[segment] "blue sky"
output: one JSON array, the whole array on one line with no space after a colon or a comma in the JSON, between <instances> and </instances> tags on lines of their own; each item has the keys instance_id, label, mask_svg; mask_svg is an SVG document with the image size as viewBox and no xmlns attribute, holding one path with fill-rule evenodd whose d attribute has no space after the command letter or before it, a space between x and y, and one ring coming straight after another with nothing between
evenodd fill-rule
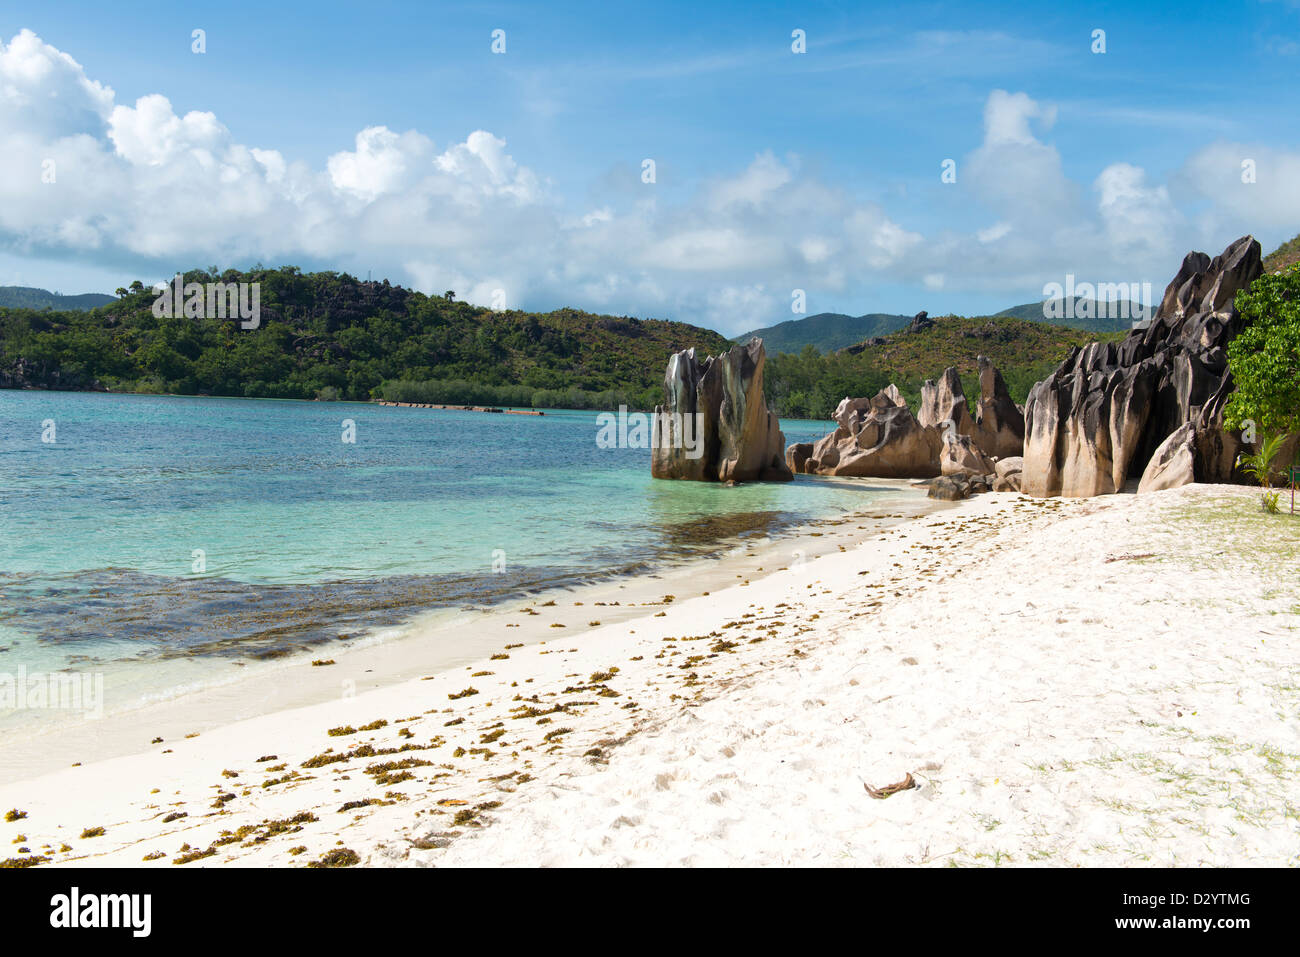
<instances>
[{"instance_id":1,"label":"blue sky","mask_svg":"<svg viewBox=\"0 0 1300 957\"><path fill-rule=\"evenodd\" d=\"M150 282L186 266L290 263L382 276L432 292L450 288L485 305L499 289L510 307L546 309L564 306L686 320L732 332L791 318L792 289L805 290L808 312L980 312L1038 298L1050 280L1150 281L1157 296L1191 247L1214 253L1247 231L1269 248L1300 231L1300 119L1294 81L1300 62L1300 6L1291 1L1234 3L1056 4L549 4L315 3L303 5L9 2L0 13L0 131L13 146L0 168L0 283L108 291L136 277ZM943 160L956 161L956 183L940 182ZM805 30L807 53L792 52L792 30ZM192 52L192 30L205 30L206 53ZM494 29L505 30L506 53L491 52ZM42 184L38 171L53 159L58 180ZM655 183L641 181L645 158L656 161ZM1255 164L1257 181L1241 183L1241 162ZM1105 30L1105 53L1092 53L1094 29Z\"/></svg>"}]
</instances>

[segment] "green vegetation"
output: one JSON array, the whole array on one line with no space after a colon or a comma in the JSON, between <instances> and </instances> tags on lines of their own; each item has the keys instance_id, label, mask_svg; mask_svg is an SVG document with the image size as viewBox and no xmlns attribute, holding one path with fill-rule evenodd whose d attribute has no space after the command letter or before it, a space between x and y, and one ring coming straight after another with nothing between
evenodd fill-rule
<instances>
[{"instance_id":1,"label":"green vegetation","mask_svg":"<svg viewBox=\"0 0 1300 957\"><path fill-rule=\"evenodd\" d=\"M595 315L568 308L545 314L494 311L457 301L453 293L431 297L383 282L366 282L335 272L303 273L295 267L218 272L215 268L187 272L185 282L260 282L260 327L246 331L234 320L154 317L154 293L137 281L114 302L89 312L0 309L0 386L304 399L384 400L428 404L604 409L652 407L662 401L662 376L670 353L690 347L715 355L731 345L722 335L684 323ZM952 365L962 373L968 397L977 395L975 356L985 354L996 363L1017 402L1075 346L1085 345L1091 334L1040 321L1003 316L990 318L938 317L931 328L906 333L907 316L848 317L825 314L763 330L768 350L767 392L779 415L825 419L844 396L871 395L893 381L915 407L922 382ZM811 346L787 355L774 331L821 328L834 339L865 328L856 341L897 328L878 345L858 344L833 353Z\"/></svg>"},{"instance_id":2,"label":"green vegetation","mask_svg":"<svg viewBox=\"0 0 1300 957\"><path fill-rule=\"evenodd\" d=\"M893 382L914 410L918 407L921 384L925 379L936 378L950 365L960 372L967 397L973 401L978 395L978 355L988 356L1002 374L1015 401L1023 403L1034 383L1046 377L1073 347L1081 347L1096 338L1106 341L1123 337L1121 332L1095 337L1081 331L1008 317L948 317L935 317L933 327L916 332L901 331L886 337L883 345L860 345L826 355L809 346L797 355L769 356L765 381L769 396L780 415L799 418L828 418L844 396L869 396Z\"/></svg>"},{"instance_id":3,"label":"green vegetation","mask_svg":"<svg viewBox=\"0 0 1300 957\"><path fill-rule=\"evenodd\" d=\"M1239 455L1238 464L1243 472L1255 478L1263 489L1267 490L1271 486L1275 471L1270 467L1286 438L1285 434L1277 433L1263 440L1255 453ZM1266 490L1264 497L1266 511L1276 511L1275 507L1268 507L1268 494ZM1272 504L1276 505L1276 499Z\"/></svg>"},{"instance_id":4,"label":"green vegetation","mask_svg":"<svg viewBox=\"0 0 1300 957\"><path fill-rule=\"evenodd\" d=\"M1274 273L1286 270L1300 261L1300 235L1284 243L1263 259L1263 265L1266 273Z\"/></svg>"},{"instance_id":5,"label":"green vegetation","mask_svg":"<svg viewBox=\"0 0 1300 957\"><path fill-rule=\"evenodd\" d=\"M911 316L884 314L869 314L856 317L837 313L820 313L748 332L731 340L743 344L753 337L762 338L769 355L781 353L799 353L810 344L821 352L829 352L849 347L872 338L888 336L905 328L913 321ZM1057 311L1062 318L1050 318L1044 315L1044 303L1040 301L1014 306L995 314L996 318L1007 317L1096 334L1126 332L1131 326L1131 318L1110 318L1127 305L1129 317L1139 318L1136 310L1141 307L1134 303L1086 301L1076 297L1074 312L1067 318L1064 300L1058 300Z\"/></svg>"},{"instance_id":6,"label":"green vegetation","mask_svg":"<svg viewBox=\"0 0 1300 957\"><path fill-rule=\"evenodd\" d=\"M1228 345L1229 364L1236 388L1225 409L1225 420L1230 428L1241 428L1249 419L1259 435L1290 434L1300 430L1300 266L1294 266L1279 274L1266 274L1255 280L1248 291L1238 293L1234 304L1248 324Z\"/></svg>"},{"instance_id":7,"label":"green vegetation","mask_svg":"<svg viewBox=\"0 0 1300 957\"><path fill-rule=\"evenodd\" d=\"M432 297L384 282L362 282L349 275L332 272L303 273L296 267L218 273L216 268L186 272L185 282L260 282L260 327L245 331L234 320L154 317L155 294L137 281L117 301L87 313L0 309L0 386L305 399L393 400L461 404L502 404L532 406L616 407L620 402L643 409L661 401L661 380L668 355L692 346L711 354L728 348L725 337L684 323L598 315L567 308L544 314L490 310L455 300L454 293Z\"/></svg>"}]
</instances>

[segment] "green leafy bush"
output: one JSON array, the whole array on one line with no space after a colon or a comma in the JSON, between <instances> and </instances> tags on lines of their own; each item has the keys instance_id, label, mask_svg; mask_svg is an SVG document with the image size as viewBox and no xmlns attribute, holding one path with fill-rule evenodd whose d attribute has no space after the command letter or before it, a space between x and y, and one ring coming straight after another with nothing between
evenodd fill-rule
<instances>
[{"instance_id":1,"label":"green leafy bush","mask_svg":"<svg viewBox=\"0 0 1300 957\"><path fill-rule=\"evenodd\" d=\"M1225 408L1225 422L1231 428L1238 429L1253 422L1258 434L1290 434L1300 430L1300 266L1294 266L1280 274L1260 276L1247 291L1237 293L1236 307L1248 324L1228 345L1228 358L1236 389Z\"/></svg>"}]
</instances>

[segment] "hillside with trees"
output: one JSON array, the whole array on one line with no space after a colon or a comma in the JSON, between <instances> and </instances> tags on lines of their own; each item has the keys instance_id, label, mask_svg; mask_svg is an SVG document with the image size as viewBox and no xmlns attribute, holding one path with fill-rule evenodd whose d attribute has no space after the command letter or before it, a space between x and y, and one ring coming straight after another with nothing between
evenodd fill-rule
<instances>
[{"instance_id":1,"label":"hillside with trees","mask_svg":"<svg viewBox=\"0 0 1300 957\"><path fill-rule=\"evenodd\" d=\"M1015 401L1023 403L1034 383L1047 375L1073 349L1098 338L1102 341L1119 340L1123 332L1096 336L1083 331L1008 317L965 317L949 316L930 319L885 337L826 354L810 346L798 354L769 356L766 378L769 395L780 415L802 418L827 418L844 396L869 396L893 382L915 410L919 402L920 388L925 379L938 377L947 367L955 367L961 375L967 396L978 395L978 355L988 356L1000 370Z\"/></svg>"},{"instance_id":2,"label":"hillside with trees","mask_svg":"<svg viewBox=\"0 0 1300 957\"><path fill-rule=\"evenodd\" d=\"M1281 272L1300 262L1300 235L1299 235L1284 243L1263 259L1264 272L1271 274Z\"/></svg>"},{"instance_id":3,"label":"hillside with trees","mask_svg":"<svg viewBox=\"0 0 1300 957\"><path fill-rule=\"evenodd\" d=\"M336 272L303 273L296 267L247 271L191 270L185 282L260 282L260 327L243 330L237 321L208 318L156 318L153 314L154 292L135 281L116 302L88 312L0 309L0 386L305 399L344 399L488 403L551 407L609 407L622 401L642 408L660 401L665 361L672 352L693 346L711 354L725 350L730 343L712 331L677 322L591 314L568 308L542 314L491 310L456 300L454 294L427 296L387 282L367 282Z\"/></svg>"}]
</instances>

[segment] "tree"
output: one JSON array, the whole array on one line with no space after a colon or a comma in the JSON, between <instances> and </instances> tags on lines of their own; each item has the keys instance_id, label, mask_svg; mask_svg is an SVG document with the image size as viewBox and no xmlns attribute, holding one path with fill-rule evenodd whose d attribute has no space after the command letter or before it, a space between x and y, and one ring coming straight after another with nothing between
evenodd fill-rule
<instances>
[{"instance_id":1,"label":"tree","mask_svg":"<svg viewBox=\"0 0 1300 957\"><path fill-rule=\"evenodd\" d=\"M1300 264L1280 274L1267 274L1257 278L1248 290L1237 293L1236 307L1248 324L1228 345L1228 358L1236 389L1225 408L1225 423L1236 430L1253 423L1256 434L1289 434L1300 431Z\"/></svg>"}]
</instances>

